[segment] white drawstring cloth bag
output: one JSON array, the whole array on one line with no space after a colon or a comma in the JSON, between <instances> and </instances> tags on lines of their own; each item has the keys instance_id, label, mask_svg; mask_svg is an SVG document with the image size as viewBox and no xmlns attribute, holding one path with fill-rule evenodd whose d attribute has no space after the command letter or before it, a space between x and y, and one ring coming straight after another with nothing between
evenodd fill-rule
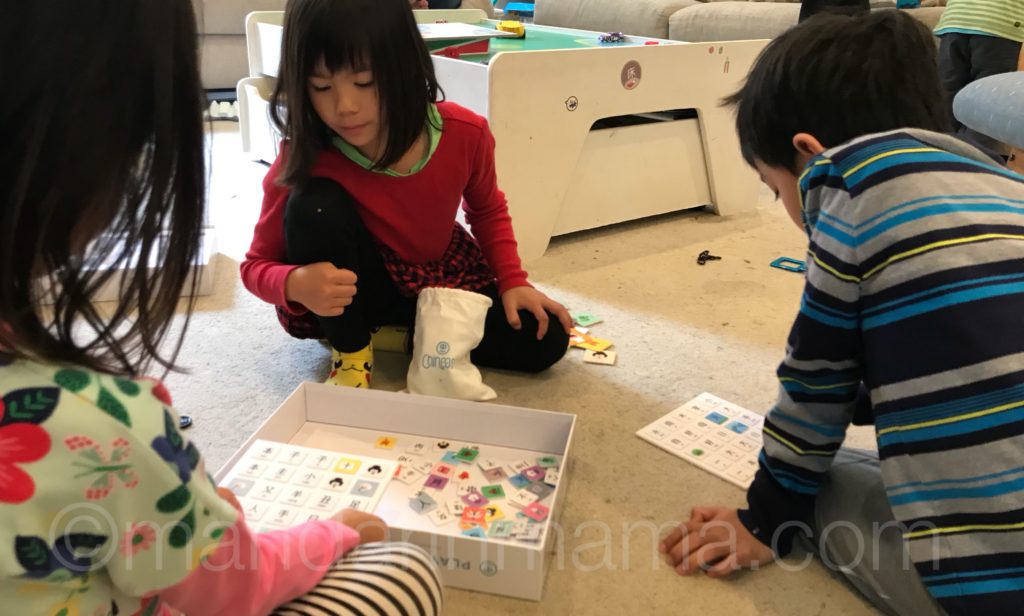
<instances>
[{"instance_id":1,"label":"white drawstring cloth bag","mask_svg":"<svg viewBox=\"0 0 1024 616\"><path fill-rule=\"evenodd\" d=\"M483 337L486 313L493 303L491 299L481 294L463 290L443 288L426 288L421 291L418 298L413 345L413 356L407 376L407 388L410 393L476 401L494 400L497 396L495 391L483 383L480 370L470 362L470 352L479 345Z\"/></svg>"}]
</instances>

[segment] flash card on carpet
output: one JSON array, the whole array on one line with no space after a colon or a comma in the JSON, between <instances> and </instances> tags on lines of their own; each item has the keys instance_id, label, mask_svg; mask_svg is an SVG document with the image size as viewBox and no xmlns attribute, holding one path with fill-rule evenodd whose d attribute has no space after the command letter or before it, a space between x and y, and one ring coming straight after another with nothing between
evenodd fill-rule
<instances>
[{"instance_id":1,"label":"flash card on carpet","mask_svg":"<svg viewBox=\"0 0 1024 616\"><path fill-rule=\"evenodd\" d=\"M586 350L583 359L584 362L593 364L606 365L614 365L616 361L616 352L608 350L597 351L593 350Z\"/></svg>"},{"instance_id":2,"label":"flash card on carpet","mask_svg":"<svg viewBox=\"0 0 1024 616\"><path fill-rule=\"evenodd\" d=\"M593 340L593 339L588 333L580 331L576 328L572 328L570 332L570 346L576 347L581 343Z\"/></svg>"},{"instance_id":3,"label":"flash card on carpet","mask_svg":"<svg viewBox=\"0 0 1024 616\"><path fill-rule=\"evenodd\" d=\"M704 393L636 432L637 436L660 448L744 489L750 486L758 467L758 458L762 445L763 417L708 393Z\"/></svg>"},{"instance_id":4,"label":"flash card on carpet","mask_svg":"<svg viewBox=\"0 0 1024 616\"><path fill-rule=\"evenodd\" d=\"M591 327L602 322L600 318L592 314L581 312L571 312L570 315L573 321L578 325L584 327Z\"/></svg>"},{"instance_id":5,"label":"flash card on carpet","mask_svg":"<svg viewBox=\"0 0 1024 616\"><path fill-rule=\"evenodd\" d=\"M570 335L570 346L587 350L599 351L603 351L614 345L611 341L594 337L587 334L583 334L574 329Z\"/></svg>"}]
</instances>

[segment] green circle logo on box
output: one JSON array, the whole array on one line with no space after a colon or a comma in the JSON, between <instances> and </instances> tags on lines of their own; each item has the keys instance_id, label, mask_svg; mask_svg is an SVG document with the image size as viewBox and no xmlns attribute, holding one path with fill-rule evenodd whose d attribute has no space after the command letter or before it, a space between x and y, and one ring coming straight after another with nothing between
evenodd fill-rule
<instances>
[{"instance_id":1,"label":"green circle logo on box","mask_svg":"<svg viewBox=\"0 0 1024 616\"><path fill-rule=\"evenodd\" d=\"M436 350L439 355L446 355L450 349L450 345L445 341L440 341L436 346Z\"/></svg>"},{"instance_id":2,"label":"green circle logo on box","mask_svg":"<svg viewBox=\"0 0 1024 616\"><path fill-rule=\"evenodd\" d=\"M639 84L642 77L642 70L640 64L634 60L629 60L623 67L620 74L620 82L626 90L634 90Z\"/></svg>"}]
</instances>

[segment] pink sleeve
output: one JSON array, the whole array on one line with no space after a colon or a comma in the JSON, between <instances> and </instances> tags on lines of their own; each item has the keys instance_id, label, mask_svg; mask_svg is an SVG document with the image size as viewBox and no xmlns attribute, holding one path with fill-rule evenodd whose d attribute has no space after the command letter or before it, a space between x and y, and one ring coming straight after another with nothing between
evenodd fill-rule
<instances>
[{"instance_id":1,"label":"pink sleeve","mask_svg":"<svg viewBox=\"0 0 1024 616\"><path fill-rule=\"evenodd\" d=\"M284 157L279 157L269 170L263 182L264 195L261 213L254 230L253 240L244 260L240 265L241 277L244 285L248 290L261 299L274 305L287 307L292 313L299 314L305 312L305 308L298 304L286 302L286 280L289 273L298 266L286 264L286 245L284 229L284 214L289 192L286 188L276 183Z\"/></svg>"},{"instance_id":2,"label":"pink sleeve","mask_svg":"<svg viewBox=\"0 0 1024 616\"><path fill-rule=\"evenodd\" d=\"M484 121L471 169L469 183L464 192L466 219L486 258L498 279L499 292L503 293L513 287L528 286L527 273L522 267L505 195L497 186L494 156L495 141L485 120Z\"/></svg>"},{"instance_id":3,"label":"pink sleeve","mask_svg":"<svg viewBox=\"0 0 1024 616\"><path fill-rule=\"evenodd\" d=\"M253 534L240 514L237 523L227 530L218 548L182 582L158 593L161 601L189 616L225 616L243 614L267 614L276 607L308 592L323 578L332 563L359 544L359 535L355 530L333 521L314 521L286 530Z\"/></svg>"}]
</instances>

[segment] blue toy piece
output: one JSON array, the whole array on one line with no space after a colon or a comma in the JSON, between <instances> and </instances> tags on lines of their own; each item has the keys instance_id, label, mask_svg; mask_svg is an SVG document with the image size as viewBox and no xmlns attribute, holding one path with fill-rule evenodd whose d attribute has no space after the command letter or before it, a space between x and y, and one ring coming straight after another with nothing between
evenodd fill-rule
<instances>
[{"instance_id":1,"label":"blue toy piece","mask_svg":"<svg viewBox=\"0 0 1024 616\"><path fill-rule=\"evenodd\" d=\"M771 262L770 266L787 271L799 273L803 273L807 271L806 263L803 261L786 257L781 257Z\"/></svg>"},{"instance_id":2,"label":"blue toy piece","mask_svg":"<svg viewBox=\"0 0 1024 616\"><path fill-rule=\"evenodd\" d=\"M535 6L533 2L508 2L503 8L505 15L509 15L513 14L522 16L533 17Z\"/></svg>"}]
</instances>

